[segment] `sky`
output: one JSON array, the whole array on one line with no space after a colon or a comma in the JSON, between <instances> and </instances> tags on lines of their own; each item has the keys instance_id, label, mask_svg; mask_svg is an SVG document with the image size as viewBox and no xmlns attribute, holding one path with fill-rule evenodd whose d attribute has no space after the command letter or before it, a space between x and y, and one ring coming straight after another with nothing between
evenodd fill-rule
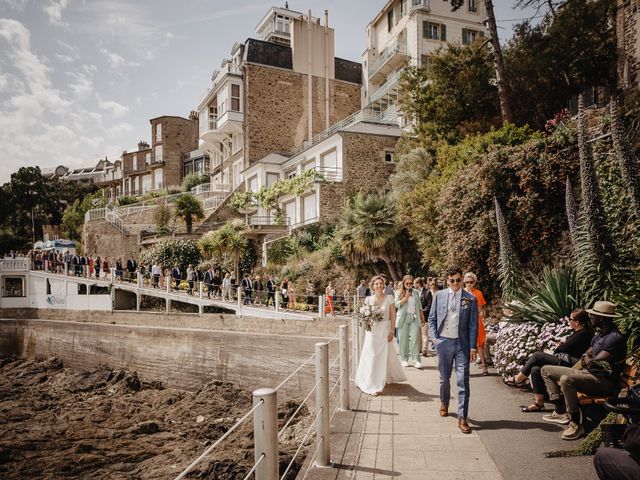
<instances>
[{"instance_id":1,"label":"sky","mask_svg":"<svg viewBox=\"0 0 640 480\"><path fill-rule=\"evenodd\" d=\"M150 118L165 115L186 116L197 107L210 83L211 73L229 53L234 42L254 36L255 26L272 5L284 6L284 1L259 0L0 0L0 184L10 181L10 174L23 166L53 167L63 165L73 168L95 165L100 158L118 159L123 150L135 150L139 140L150 141ZM335 56L360 61L365 45L365 27L385 4L387 0L289 0L289 9L305 12L310 8L315 16L321 16L325 9L329 9L329 23L335 30ZM514 9L515 0L493 0L503 42L510 37L514 20L535 16L535 11Z\"/></svg>"}]
</instances>

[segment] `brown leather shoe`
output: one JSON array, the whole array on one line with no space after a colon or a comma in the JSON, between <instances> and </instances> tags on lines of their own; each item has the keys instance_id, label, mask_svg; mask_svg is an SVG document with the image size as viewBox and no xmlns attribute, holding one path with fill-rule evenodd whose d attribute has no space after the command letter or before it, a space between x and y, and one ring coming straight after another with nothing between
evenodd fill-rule
<instances>
[{"instance_id":1,"label":"brown leather shoe","mask_svg":"<svg viewBox=\"0 0 640 480\"><path fill-rule=\"evenodd\" d=\"M462 433L466 434L470 434L472 430L471 429L471 428L467 422L467 420L461 417L458 421L458 427L461 431Z\"/></svg>"},{"instance_id":2,"label":"brown leather shoe","mask_svg":"<svg viewBox=\"0 0 640 480\"><path fill-rule=\"evenodd\" d=\"M442 417L446 417L448 414L448 405L441 404L439 411L440 416Z\"/></svg>"}]
</instances>

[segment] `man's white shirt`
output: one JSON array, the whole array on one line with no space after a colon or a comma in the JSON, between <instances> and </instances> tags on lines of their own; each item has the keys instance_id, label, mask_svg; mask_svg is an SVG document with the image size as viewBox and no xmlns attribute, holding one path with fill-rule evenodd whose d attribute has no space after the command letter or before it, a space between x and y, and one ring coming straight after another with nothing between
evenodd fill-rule
<instances>
[{"instance_id":1,"label":"man's white shirt","mask_svg":"<svg viewBox=\"0 0 640 480\"><path fill-rule=\"evenodd\" d=\"M458 331L460 307L461 303L462 289L458 290L457 292L453 292L451 288L448 288L447 314L444 320L444 325L440 333L440 336L448 338L458 338ZM451 309L453 305L455 308Z\"/></svg>"}]
</instances>

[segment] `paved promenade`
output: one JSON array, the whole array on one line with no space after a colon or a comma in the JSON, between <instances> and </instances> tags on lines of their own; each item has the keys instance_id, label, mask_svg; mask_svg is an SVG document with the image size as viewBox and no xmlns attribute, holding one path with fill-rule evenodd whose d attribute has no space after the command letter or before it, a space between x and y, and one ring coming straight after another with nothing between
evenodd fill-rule
<instances>
[{"instance_id":1,"label":"paved promenade","mask_svg":"<svg viewBox=\"0 0 640 480\"><path fill-rule=\"evenodd\" d=\"M438 374L434 357L428 357L424 363L421 371L411 368L405 369L409 382L387 386L383 394L377 397L365 395L354 389L352 395L353 412L339 412L332 425L332 432L331 459L335 468L322 469L312 468L306 478L343 480L350 479L362 480L399 478L409 480L468 480L499 480L503 478L493 460L476 432L466 435L457 429L457 419L454 413L445 418L439 417L438 410L440 403L437 395Z\"/></svg>"},{"instance_id":2,"label":"paved promenade","mask_svg":"<svg viewBox=\"0 0 640 480\"><path fill-rule=\"evenodd\" d=\"M530 403L532 393L506 387L497 376L482 377L477 366L471 366L471 388L470 423L474 431L466 436L458 430L455 412L455 376L452 385L453 395L449 417L439 417L438 376L435 356L424 359L422 370L406 368L408 382L388 386L378 398L362 394L353 386L351 402L353 411L337 413L331 425L331 454L332 468L311 468L305 478L317 480L369 480L373 479L418 480L530 480L590 480L597 479L590 457L547 459L543 452L574 447L580 442L568 442L560 440L561 426L542 422L540 414L522 414L519 406ZM298 478L303 478L307 466L305 465Z\"/></svg>"}]
</instances>

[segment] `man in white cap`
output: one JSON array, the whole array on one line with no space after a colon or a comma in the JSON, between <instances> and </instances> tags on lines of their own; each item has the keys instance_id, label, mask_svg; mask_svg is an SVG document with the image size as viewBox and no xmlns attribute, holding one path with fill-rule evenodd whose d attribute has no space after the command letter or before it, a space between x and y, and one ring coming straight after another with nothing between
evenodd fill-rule
<instances>
[{"instance_id":1,"label":"man in white cap","mask_svg":"<svg viewBox=\"0 0 640 480\"><path fill-rule=\"evenodd\" d=\"M597 301L591 309L586 309L590 316L593 327L598 329L598 333L593 337L590 347L582 357L580 363L576 368L547 365L542 367L541 372L549 394L550 401L555 404L555 411L542 417L544 421L568 425L561 437L566 440L576 440L584 434L578 392L593 396L606 396L615 394L619 387L619 377L623 370L627 352L625 336L618 330L613 320L622 316L616 313L616 305L607 301Z\"/></svg>"}]
</instances>

